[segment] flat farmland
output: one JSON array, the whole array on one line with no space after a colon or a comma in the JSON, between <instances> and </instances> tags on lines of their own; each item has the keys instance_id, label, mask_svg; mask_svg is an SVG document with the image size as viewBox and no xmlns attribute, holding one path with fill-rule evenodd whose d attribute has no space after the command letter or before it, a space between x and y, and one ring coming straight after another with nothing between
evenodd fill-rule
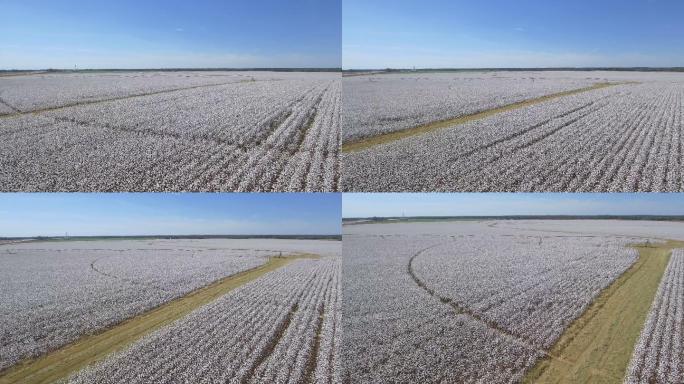
<instances>
[{"instance_id":1,"label":"flat farmland","mask_svg":"<svg viewBox=\"0 0 684 384\"><path fill-rule=\"evenodd\" d=\"M405 382L503 383L522 382L648 382L649 378L660 373L660 382L680 382L684 377L675 367L683 351L678 341L664 342L670 337L677 341L681 332L678 328L680 293L680 262L671 253L679 255L683 242L665 240L649 233L668 227L664 232L676 239L684 239L684 224L612 221L609 231L596 233L588 229L606 223L589 221L536 221L503 221L453 221L347 225L344 229L342 378L344 382L374 383ZM658 351L675 348L660 361ZM653 320L659 312L670 314ZM641 381L628 379L646 377Z\"/></svg>"},{"instance_id":2,"label":"flat farmland","mask_svg":"<svg viewBox=\"0 0 684 384\"><path fill-rule=\"evenodd\" d=\"M7 191L334 191L338 189L339 115L341 93L339 73L227 72L114 72L104 73L43 74L0 78L0 182L0 190Z\"/></svg>"},{"instance_id":3,"label":"flat farmland","mask_svg":"<svg viewBox=\"0 0 684 384\"><path fill-rule=\"evenodd\" d=\"M662 280L648 318L635 349L625 383L631 383L674 382L673 378L680 379L684 377L684 363L682 359L682 337L684 333L681 326L684 321L684 302L681 298L684 294L684 250L678 249L672 253L671 259Z\"/></svg>"},{"instance_id":4,"label":"flat farmland","mask_svg":"<svg viewBox=\"0 0 684 384\"><path fill-rule=\"evenodd\" d=\"M344 77L343 98L342 190L351 191L684 191L682 148L684 74L659 73L579 71L575 72L519 72L392 74Z\"/></svg>"},{"instance_id":5,"label":"flat farmland","mask_svg":"<svg viewBox=\"0 0 684 384\"><path fill-rule=\"evenodd\" d=\"M276 377L283 382L301 382L302 378L328 383L337 375L340 313L340 242L320 240L232 239L203 240L118 240L34 242L0 245L1 282L0 343L0 383L32 383L57 381L127 383L162 383L172 378L195 382L214 382L227 379L248 381Z\"/></svg>"}]
</instances>

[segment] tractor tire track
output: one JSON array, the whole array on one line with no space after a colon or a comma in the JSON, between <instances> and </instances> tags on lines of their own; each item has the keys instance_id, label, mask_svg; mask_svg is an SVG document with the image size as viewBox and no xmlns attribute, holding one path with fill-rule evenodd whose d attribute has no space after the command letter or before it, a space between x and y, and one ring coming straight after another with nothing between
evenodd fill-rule
<instances>
[{"instance_id":1,"label":"tractor tire track","mask_svg":"<svg viewBox=\"0 0 684 384\"><path fill-rule=\"evenodd\" d=\"M213 84L198 85L186 87L182 87L164 90L141 93L95 100L74 102L56 106L23 111L19 110L15 113L10 114L0 115L0 118L9 118L32 114L40 114L46 112L55 111L75 107L99 104L122 100L127 100L149 96L173 93L180 91L197 89L217 87L228 85L258 82L267 82L280 81L276 79L269 79L267 80L247 80L235 81ZM15 108L10 106L10 108L15 109Z\"/></svg>"}]
</instances>

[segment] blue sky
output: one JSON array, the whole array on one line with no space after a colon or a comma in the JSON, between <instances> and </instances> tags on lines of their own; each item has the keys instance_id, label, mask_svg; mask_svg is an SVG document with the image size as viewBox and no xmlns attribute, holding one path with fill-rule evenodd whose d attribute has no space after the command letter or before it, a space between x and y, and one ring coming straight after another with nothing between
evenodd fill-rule
<instances>
[{"instance_id":1,"label":"blue sky","mask_svg":"<svg viewBox=\"0 0 684 384\"><path fill-rule=\"evenodd\" d=\"M432 193L405 193L383 194L345 193L342 199L342 217L400 216L404 214L408 216L493 216L518 215L684 215L684 194L650 193L609 193L605 194L589 193L459 193L452 194Z\"/></svg>"},{"instance_id":2,"label":"blue sky","mask_svg":"<svg viewBox=\"0 0 684 384\"><path fill-rule=\"evenodd\" d=\"M556 1L540 0L488 0L482 1L448 0L415 1L407 0L343 0L343 68L480 67L547 67L570 66L684 66L684 2L680 0L590 0Z\"/></svg>"},{"instance_id":3,"label":"blue sky","mask_svg":"<svg viewBox=\"0 0 684 384\"><path fill-rule=\"evenodd\" d=\"M230 234L339 234L341 226L340 206L341 202L340 194L276 193L177 194L162 193L156 194L62 194L58 193L30 194L0 194L0 237L27 236L61 236L68 232L70 236L85 235L137 235Z\"/></svg>"},{"instance_id":4,"label":"blue sky","mask_svg":"<svg viewBox=\"0 0 684 384\"><path fill-rule=\"evenodd\" d=\"M106 1L74 0L2 0L0 7L0 69L27 69L64 68L135 68L186 67L341 67L341 4L339 0L328 1L314 0L195 0L137 1L128 0Z\"/></svg>"}]
</instances>

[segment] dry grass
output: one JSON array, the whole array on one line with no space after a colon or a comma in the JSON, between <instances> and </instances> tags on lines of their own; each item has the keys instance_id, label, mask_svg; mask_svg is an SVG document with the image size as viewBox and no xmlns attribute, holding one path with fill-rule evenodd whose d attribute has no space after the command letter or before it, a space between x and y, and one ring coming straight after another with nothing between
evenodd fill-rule
<instances>
[{"instance_id":1,"label":"dry grass","mask_svg":"<svg viewBox=\"0 0 684 384\"><path fill-rule=\"evenodd\" d=\"M663 244L633 245L639 252L639 260L611 285L605 289L581 317L574 321L550 351L550 355L559 357L542 359L526 376L524 383L622 383L625 372L661 279L669 260L672 249L684 247L684 242L669 241Z\"/></svg>"},{"instance_id":2,"label":"dry grass","mask_svg":"<svg viewBox=\"0 0 684 384\"><path fill-rule=\"evenodd\" d=\"M482 119L500 113L529 106L562 97L604 88L622 83L598 83L591 86L573 90L561 92L536 98L526 100L487 110L455 118L433 122L402 130L388 133L345 143L341 147L342 152L355 152L386 143L391 142L409 137L423 134L445 128L467 123L473 121Z\"/></svg>"},{"instance_id":3,"label":"dry grass","mask_svg":"<svg viewBox=\"0 0 684 384\"><path fill-rule=\"evenodd\" d=\"M129 345L144 336L183 317L192 311L245 284L254 280L267 273L282 267L295 260L303 258L319 258L312 254L298 254L290 257L271 257L268 262L258 267L224 278L170 302L118 324L98 334L86 336L70 344L39 358L29 360L16 365L3 372L0 378L0 384L19 383L29 384L50 383L67 377L71 374Z\"/></svg>"}]
</instances>

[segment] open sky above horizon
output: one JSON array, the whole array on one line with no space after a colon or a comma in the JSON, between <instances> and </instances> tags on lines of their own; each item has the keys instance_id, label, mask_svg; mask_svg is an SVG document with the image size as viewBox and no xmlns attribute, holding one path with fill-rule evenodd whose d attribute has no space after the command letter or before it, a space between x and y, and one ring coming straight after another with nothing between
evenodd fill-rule
<instances>
[{"instance_id":1,"label":"open sky above horizon","mask_svg":"<svg viewBox=\"0 0 684 384\"><path fill-rule=\"evenodd\" d=\"M71 236L194 235L335 235L341 232L341 194L284 193L121 193L14 193L0 195L0 237L62 236L67 232Z\"/></svg>"},{"instance_id":2,"label":"open sky above horizon","mask_svg":"<svg viewBox=\"0 0 684 384\"><path fill-rule=\"evenodd\" d=\"M518 1L494 0L481 1L451 0L416 1L412 0L343 0L343 69L422 68L501 68L532 67L631 67L638 66L661 67L684 66L684 24L681 20L684 13L684 2L676 0L615 0L595 1L585 0L563 1L525 0Z\"/></svg>"},{"instance_id":3,"label":"open sky above horizon","mask_svg":"<svg viewBox=\"0 0 684 384\"><path fill-rule=\"evenodd\" d=\"M522 215L684 215L684 194L656 193L372 193L344 193L342 199L342 217L347 218L372 217L429 216L499 216Z\"/></svg>"},{"instance_id":4,"label":"open sky above horizon","mask_svg":"<svg viewBox=\"0 0 684 384\"><path fill-rule=\"evenodd\" d=\"M314 67L339 68L341 64L341 1L297 0L232 0L228 2L219 0L113 1L66 0L60 1L35 0L4 0L0 12L0 69L30 69L117 68L177 68Z\"/></svg>"}]
</instances>

